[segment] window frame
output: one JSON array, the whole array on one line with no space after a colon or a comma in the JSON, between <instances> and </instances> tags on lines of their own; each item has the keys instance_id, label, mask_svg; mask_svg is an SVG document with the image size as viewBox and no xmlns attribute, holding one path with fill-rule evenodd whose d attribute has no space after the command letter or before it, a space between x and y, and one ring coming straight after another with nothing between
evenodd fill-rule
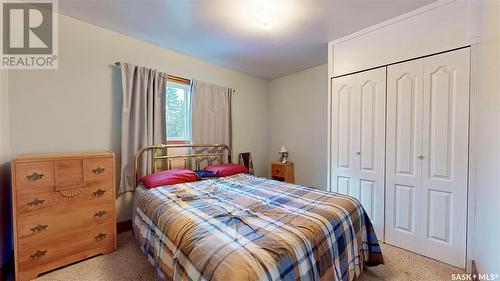
<instances>
[{"instance_id":1,"label":"window frame","mask_svg":"<svg viewBox=\"0 0 500 281\"><path fill-rule=\"evenodd\" d=\"M166 134L166 144L191 144L191 80L176 76L169 75L166 80L167 80L166 87L166 95L168 95L168 90L169 85L180 85L176 88L183 88L185 91L185 97L184 97L187 101L185 104L185 108L187 116L185 127L187 139L175 139L177 138L172 139L168 137L167 126L165 126ZM165 116L165 125L169 122L168 121L168 98L165 98L165 107L166 111Z\"/></svg>"}]
</instances>

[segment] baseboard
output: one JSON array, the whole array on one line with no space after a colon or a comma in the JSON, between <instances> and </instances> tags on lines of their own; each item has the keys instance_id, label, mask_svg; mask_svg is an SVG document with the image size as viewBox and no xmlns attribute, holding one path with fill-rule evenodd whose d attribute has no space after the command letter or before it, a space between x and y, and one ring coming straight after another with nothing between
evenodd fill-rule
<instances>
[{"instance_id":1,"label":"baseboard","mask_svg":"<svg viewBox=\"0 0 500 281\"><path fill-rule=\"evenodd\" d=\"M120 233L132 230L132 221L130 220L126 220L128 221L118 222L117 225L117 233Z\"/></svg>"}]
</instances>

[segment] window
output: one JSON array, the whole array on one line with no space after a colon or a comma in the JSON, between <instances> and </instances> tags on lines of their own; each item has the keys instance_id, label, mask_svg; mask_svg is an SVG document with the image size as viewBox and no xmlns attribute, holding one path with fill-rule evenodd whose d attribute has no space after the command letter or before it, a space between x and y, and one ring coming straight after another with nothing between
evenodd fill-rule
<instances>
[{"instance_id":1,"label":"window","mask_svg":"<svg viewBox=\"0 0 500 281\"><path fill-rule=\"evenodd\" d=\"M190 100L190 87L189 82L174 82L169 79L167 83L166 114L167 138L168 143L189 143L191 135L191 123Z\"/></svg>"}]
</instances>

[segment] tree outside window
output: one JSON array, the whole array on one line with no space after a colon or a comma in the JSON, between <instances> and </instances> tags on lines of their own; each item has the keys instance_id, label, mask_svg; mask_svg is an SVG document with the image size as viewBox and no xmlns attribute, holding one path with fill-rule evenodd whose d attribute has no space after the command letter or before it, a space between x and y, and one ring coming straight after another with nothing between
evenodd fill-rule
<instances>
[{"instance_id":1,"label":"tree outside window","mask_svg":"<svg viewBox=\"0 0 500 281\"><path fill-rule=\"evenodd\" d=\"M167 82L167 88L166 109L167 115L166 117L167 141L180 141L189 142L190 138L190 90L190 86L188 85L172 82Z\"/></svg>"}]
</instances>

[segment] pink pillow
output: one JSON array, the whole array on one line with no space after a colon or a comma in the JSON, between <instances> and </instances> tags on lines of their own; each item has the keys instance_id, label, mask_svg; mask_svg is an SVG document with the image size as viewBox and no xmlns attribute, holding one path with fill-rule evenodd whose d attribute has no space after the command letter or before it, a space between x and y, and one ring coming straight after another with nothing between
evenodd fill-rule
<instances>
[{"instance_id":1,"label":"pink pillow","mask_svg":"<svg viewBox=\"0 0 500 281\"><path fill-rule=\"evenodd\" d=\"M177 183L191 182L199 180L197 174L190 170L184 170L175 169L171 170L168 170L155 173L142 177L142 181L146 187L150 189L161 186L179 184Z\"/></svg>"},{"instance_id":2,"label":"pink pillow","mask_svg":"<svg viewBox=\"0 0 500 281\"><path fill-rule=\"evenodd\" d=\"M206 166L205 171L210 171L220 177L228 176L240 173L248 173L248 169L245 167L241 165L233 163L225 163L227 164L223 164L212 166L207 167Z\"/></svg>"}]
</instances>

